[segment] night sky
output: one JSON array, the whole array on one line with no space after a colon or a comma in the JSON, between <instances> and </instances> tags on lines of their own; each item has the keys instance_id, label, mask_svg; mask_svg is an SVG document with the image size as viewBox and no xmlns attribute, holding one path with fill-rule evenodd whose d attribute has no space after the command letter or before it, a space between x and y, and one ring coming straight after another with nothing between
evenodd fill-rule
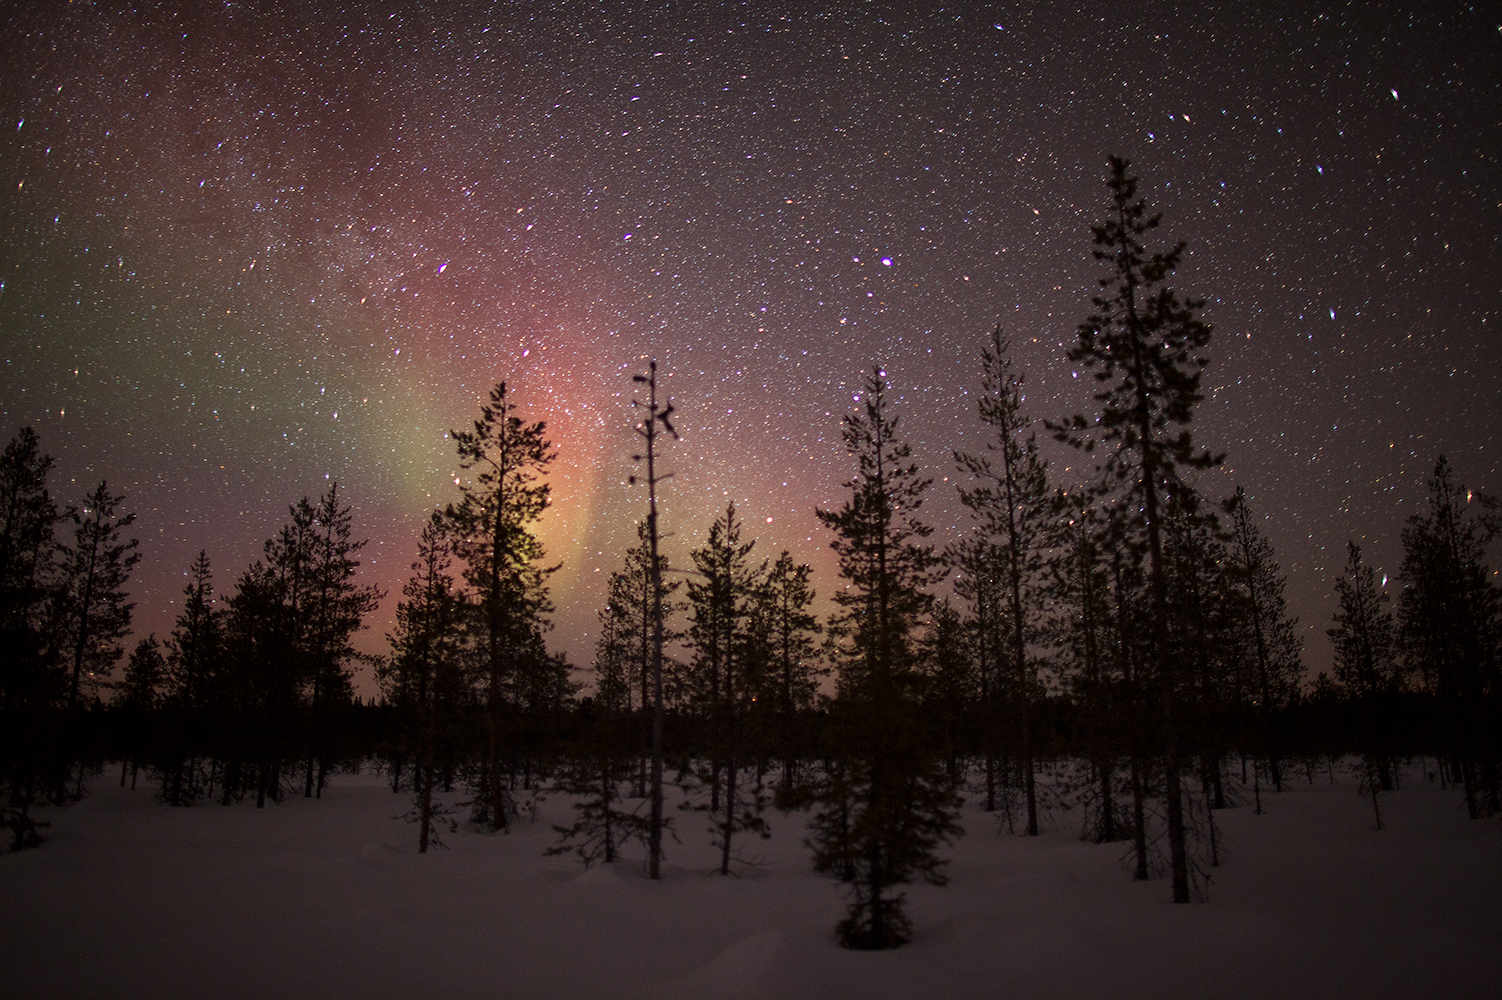
<instances>
[{"instance_id":1,"label":"night sky","mask_svg":"<svg viewBox=\"0 0 1502 1000\"><path fill-rule=\"evenodd\" d=\"M1244 485L1287 574L1311 669L1328 669L1332 583L1353 537L1382 572L1397 573L1401 522L1419 507L1437 453L1472 487L1497 489L1502 425L1502 11L1496 4L1419 0L1408 4L1110 3L821 14L760 4L665 4L622 13L617 4L22 4L7 13L0 63L0 408L6 437L31 424L58 462L53 494L75 504L101 477L127 496L145 556L132 582L138 632L169 633L190 560L206 548L225 592L297 500L338 482L367 545L361 573L389 592L361 647L378 652L427 511L456 497L452 428L468 426L490 386L505 379L524 415L545 421L559 454L542 534L556 573L554 647L587 667L606 575L618 566L646 504L634 473L630 377L656 356L685 438L664 448L666 549L680 566L730 498L766 557L786 548L813 565L822 595L838 584L816 508L838 506L851 470L838 425L874 362L885 366L903 431L936 481L929 509L941 545L964 530L950 449L982 447L974 406L981 345L999 322L1030 382L1026 407L1036 419L1093 410L1065 355L1101 270L1090 257L1089 227L1106 209L1106 155L1130 157L1166 239L1189 243L1175 287L1203 298L1215 333L1194 433L1228 460L1198 483L1212 497ZM1078 456L1055 449L1060 483L1080 474Z\"/></svg>"}]
</instances>

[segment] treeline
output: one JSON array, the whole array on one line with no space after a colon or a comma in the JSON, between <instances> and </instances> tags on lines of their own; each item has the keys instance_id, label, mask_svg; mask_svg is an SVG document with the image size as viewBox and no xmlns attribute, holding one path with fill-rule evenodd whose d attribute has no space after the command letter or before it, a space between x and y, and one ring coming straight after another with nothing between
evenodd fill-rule
<instances>
[{"instance_id":1,"label":"treeline","mask_svg":"<svg viewBox=\"0 0 1502 1000\"><path fill-rule=\"evenodd\" d=\"M1434 753L1474 818L1499 811L1502 597L1486 553L1499 528L1498 504L1459 485L1442 457L1435 466L1427 508L1407 521L1396 603L1352 543L1333 618L1334 672L1304 684L1300 640L1285 601L1286 580L1246 495L1203 497L1193 474L1221 463L1190 432L1212 330L1170 283L1184 245L1148 246L1160 221L1137 195L1126 161L1110 160L1108 212L1091 233L1104 276L1067 358L1095 383L1094 411L1041 422L1023 411L1023 380L998 329L981 352L978 417L989 435L983 451L954 453L970 522L959 541L940 550L922 510L933 479L914 462L878 367L842 427L853 469L841 507L816 513L832 533L841 576L831 616L820 618L810 568L790 552L761 553L731 504L676 568L661 550L656 489L675 436L673 404L658 400L655 364L637 378L644 518L609 585L588 686L548 649L550 565L534 532L551 499L545 477L555 453L540 422L528 422L499 383L469 430L452 432L464 472L456 499L429 515L397 611L387 656L374 663L382 703L364 707L351 699L352 637L382 595L356 581L359 547L336 489L291 506L288 521L224 597L216 598L207 554L195 561L172 635L137 642L118 681L108 681L129 630L130 519L102 483L79 510L58 510L45 487L50 461L29 429L10 442L2 464L4 814L17 849L39 842L33 806L82 794L86 774L113 760L133 786L142 767L167 803L316 796L330 770L376 759L410 803L421 851L459 823L502 830L540 788L569 792L576 809L554 850L612 863L628 840L642 843L654 878L675 823L664 807L664 786L678 785L685 809L702 814L725 874L744 862L768 807L809 809L813 863L845 884L850 906L839 935L849 947L892 948L910 934L899 886L916 878L943 883L942 845L959 835L959 795L969 794L1031 836L1048 806L1039 772L1066 761L1093 840L1130 842L1135 877L1169 876L1175 901L1188 902L1219 859L1214 817L1248 783L1255 801L1321 761L1355 753L1377 817L1401 758ZM1075 482L1057 482L1036 441L1039 430L1081 451L1091 472Z\"/></svg>"}]
</instances>

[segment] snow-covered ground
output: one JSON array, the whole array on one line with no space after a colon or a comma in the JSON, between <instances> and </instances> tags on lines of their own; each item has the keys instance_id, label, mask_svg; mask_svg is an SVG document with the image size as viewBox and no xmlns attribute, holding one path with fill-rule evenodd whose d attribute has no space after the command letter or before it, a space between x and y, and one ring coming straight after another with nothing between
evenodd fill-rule
<instances>
[{"instance_id":1,"label":"snow-covered ground","mask_svg":"<svg viewBox=\"0 0 1502 1000\"><path fill-rule=\"evenodd\" d=\"M1502 823L1467 821L1459 794L1422 781L1415 767L1401 791L1383 800L1385 831L1374 830L1370 805L1349 778L1292 784L1257 817L1249 804L1218 813L1226 854L1205 903L1174 907L1166 881L1133 882L1121 863L1126 846L1081 843L1078 815L1056 814L1038 839L997 834L997 819L967 806L967 836L951 850L950 886L908 889L916 939L896 952L854 953L838 948L832 931L844 908L839 886L809 869L801 815L773 815L774 838L747 846L765 862L734 879L715 874L700 814L678 814L683 844L672 845L664 880L653 884L634 862L586 871L574 858L542 856L571 812L564 796L551 797L510 835L448 834L449 849L418 855L415 827L392 817L406 807L375 775L340 776L320 801L290 800L279 806L167 808L144 786L132 794L99 777L89 799L49 812L51 838L41 849L0 857L0 995L11 998L359 998L702 997L709 998L1116 997L1502 997Z\"/></svg>"}]
</instances>

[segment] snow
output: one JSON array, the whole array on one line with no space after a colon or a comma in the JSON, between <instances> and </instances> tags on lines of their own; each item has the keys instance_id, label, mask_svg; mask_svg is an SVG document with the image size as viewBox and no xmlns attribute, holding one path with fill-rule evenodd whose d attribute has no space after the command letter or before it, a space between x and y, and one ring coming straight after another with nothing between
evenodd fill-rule
<instances>
[{"instance_id":1,"label":"snow","mask_svg":"<svg viewBox=\"0 0 1502 1000\"><path fill-rule=\"evenodd\" d=\"M1206 903L1174 907L1166 881L1134 882L1123 865L1125 844L1095 845L1079 841L1080 816L1056 812L1036 840L999 832L996 818L967 806L967 836L951 850L950 886L907 889L916 939L895 952L859 953L839 949L832 932L844 909L839 885L810 871L801 815L771 814L773 839L746 843L745 855L762 861L738 878L719 877L700 814L676 814L682 844L672 844L661 882L646 880L637 861L585 871L575 858L542 856L571 811L564 796L549 796L508 835L445 834L449 849L418 855L415 827L394 818L408 806L376 775L338 776L319 802L293 798L279 806L167 808L143 785L133 794L97 777L90 798L45 816L54 823L42 849L0 857L0 993L8 997L417 998L421 997L902 998L919 997L1502 997L1502 822L1467 820L1459 794L1425 781L1414 766L1401 791L1383 798L1384 831L1374 830L1370 804L1341 772L1264 796L1264 816L1246 804L1217 813L1225 848Z\"/></svg>"}]
</instances>

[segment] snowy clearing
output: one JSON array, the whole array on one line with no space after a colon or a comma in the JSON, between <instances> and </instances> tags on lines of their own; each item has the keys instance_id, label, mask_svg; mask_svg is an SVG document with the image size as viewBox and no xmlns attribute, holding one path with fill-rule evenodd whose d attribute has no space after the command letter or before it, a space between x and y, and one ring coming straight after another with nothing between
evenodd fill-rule
<instances>
[{"instance_id":1,"label":"snowy clearing","mask_svg":"<svg viewBox=\"0 0 1502 1000\"><path fill-rule=\"evenodd\" d=\"M773 839L746 845L764 863L733 879L715 875L702 815L676 814L682 844L670 844L665 879L653 884L634 862L586 871L570 857L542 857L571 811L564 796L551 797L507 835L452 834L446 851L417 855L415 827L393 818L410 800L393 795L379 775L339 776L320 802L293 798L279 806L165 808L145 785L132 794L99 777L89 799L47 812L49 841L40 849L0 857L0 918L5 996L21 998L570 997L842 998L971 997L1502 997L1502 823L1467 821L1459 793L1425 782L1413 767L1401 791L1383 799L1383 832L1350 778L1291 785L1257 817L1249 804L1216 813L1226 849L1206 903L1174 907L1166 881L1133 882L1121 862L1128 845L1082 843L1077 815L1056 814L1037 840L997 833L998 820L967 805L967 836L951 850L950 886L908 888L916 939L896 952L842 951L832 936L844 904L838 884L811 871L802 840L803 816L772 813Z\"/></svg>"}]
</instances>

